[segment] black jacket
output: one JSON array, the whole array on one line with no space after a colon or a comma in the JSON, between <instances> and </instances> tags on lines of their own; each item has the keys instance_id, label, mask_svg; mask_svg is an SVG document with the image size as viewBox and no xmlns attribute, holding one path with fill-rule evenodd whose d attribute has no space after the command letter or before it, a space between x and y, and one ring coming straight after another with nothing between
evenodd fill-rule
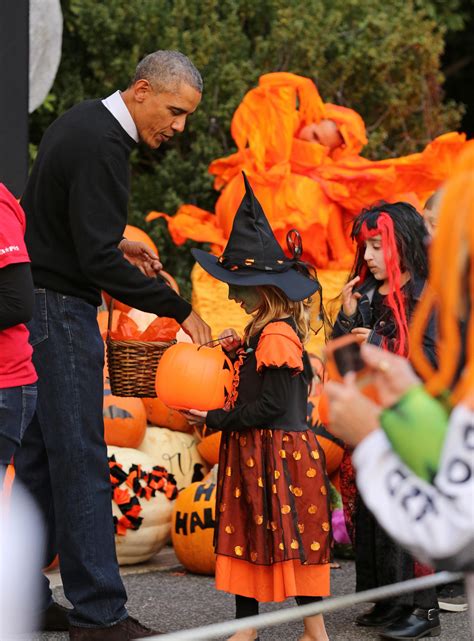
<instances>
[{"instance_id":1,"label":"black jacket","mask_svg":"<svg viewBox=\"0 0 474 641\"><path fill-rule=\"evenodd\" d=\"M363 327L371 329L367 342L379 346L384 342L390 351L395 351L396 337L396 326L391 310L383 304L383 299L377 291L379 282L370 276L357 291L362 294L358 302L357 311L353 316L347 316L341 307L334 326L332 336L334 338L350 333L355 327ZM407 302L406 313L409 322L417 302L420 298L425 285L425 280L417 277L403 287ZM435 315L432 315L426 329L423 342L425 354L433 366L437 364L436 345L436 335L437 331Z\"/></svg>"}]
</instances>

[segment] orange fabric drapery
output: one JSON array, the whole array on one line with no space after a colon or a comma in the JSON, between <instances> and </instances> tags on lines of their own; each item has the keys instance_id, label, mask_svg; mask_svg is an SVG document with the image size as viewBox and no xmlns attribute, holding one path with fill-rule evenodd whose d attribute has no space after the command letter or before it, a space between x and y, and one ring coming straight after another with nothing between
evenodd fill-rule
<instances>
[{"instance_id":1,"label":"orange fabric drapery","mask_svg":"<svg viewBox=\"0 0 474 641\"><path fill-rule=\"evenodd\" d=\"M358 113L346 107L323 102L315 84L308 78L285 72L277 72L261 76L257 87L247 93L234 114L231 125L231 132L238 152L211 162L209 170L215 177L215 186L221 193L216 204L215 215L191 205L183 205L173 218L153 211L148 217L148 221L162 215L167 219L173 240L178 245L188 239L210 242L215 253L221 252L229 236L234 216L244 192L241 171L245 171L280 243L285 247L286 232L294 226L302 233L306 259L322 269L347 269L352 262L353 250L349 235L352 218L362 209L381 199L389 201L406 200L419 207L434 190L449 176L454 160L465 145L465 136L454 131L438 137L419 153L374 162L359 155L367 140L364 122ZM320 143L317 138L299 137L303 128L328 121L335 124L342 143L334 148Z\"/></svg>"}]
</instances>

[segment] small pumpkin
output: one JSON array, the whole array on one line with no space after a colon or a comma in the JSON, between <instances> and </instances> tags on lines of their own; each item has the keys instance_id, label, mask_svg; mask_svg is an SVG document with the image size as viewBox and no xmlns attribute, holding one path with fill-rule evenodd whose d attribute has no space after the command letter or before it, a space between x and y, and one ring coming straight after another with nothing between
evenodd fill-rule
<instances>
[{"instance_id":1,"label":"small pumpkin","mask_svg":"<svg viewBox=\"0 0 474 641\"><path fill-rule=\"evenodd\" d=\"M323 391L320 396L319 399L317 416L322 424L329 427L329 403L328 398L326 392Z\"/></svg>"},{"instance_id":2,"label":"small pumpkin","mask_svg":"<svg viewBox=\"0 0 474 641\"><path fill-rule=\"evenodd\" d=\"M119 397L113 396L107 379L104 385L104 402L103 407L104 429L104 437L107 444L122 447L137 448L141 443L145 434L147 424L146 419L146 413L141 399L130 397Z\"/></svg>"},{"instance_id":3,"label":"small pumpkin","mask_svg":"<svg viewBox=\"0 0 474 641\"><path fill-rule=\"evenodd\" d=\"M326 465L326 469L329 476L333 475L339 468L341 464L344 453L344 448L339 444L324 436L317 434L318 441L325 454Z\"/></svg>"},{"instance_id":4,"label":"small pumpkin","mask_svg":"<svg viewBox=\"0 0 474 641\"><path fill-rule=\"evenodd\" d=\"M197 446L198 452L206 462L212 466L217 464L219 460L219 455L221 439L221 432L208 432L205 425L200 435L198 431L196 432L200 440Z\"/></svg>"},{"instance_id":5,"label":"small pumpkin","mask_svg":"<svg viewBox=\"0 0 474 641\"><path fill-rule=\"evenodd\" d=\"M216 563L213 542L215 519L216 483L197 482L192 484L187 488L181 491L176 501L173 513L171 535L172 541L176 555L183 566L192 573L211 575L215 573L215 567Z\"/></svg>"},{"instance_id":6,"label":"small pumpkin","mask_svg":"<svg viewBox=\"0 0 474 641\"><path fill-rule=\"evenodd\" d=\"M149 426L139 450L149 456L157 464L166 468L169 473L173 475L177 483L178 490L188 486L193 482L201 480L207 472L207 465L198 452L196 435L170 430L165 428Z\"/></svg>"},{"instance_id":7,"label":"small pumpkin","mask_svg":"<svg viewBox=\"0 0 474 641\"><path fill-rule=\"evenodd\" d=\"M165 545L169 537L174 503L177 495L176 482L166 469L156 464L152 457L135 449L108 446L108 453L112 493L112 509L116 536L115 541L118 561L120 565L129 565L147 561Z\"/></svg>"},{"instance_id":8,"label":"small pumpkin","mask_svg":"<svg viewBox=\"0 0 474 641\"><path fill-rule=\"evenodd\" d=\"M160 398L156 397L154 398L143 398L142 401L144 405L148 421L150 423L156 426L178 431L183 432L189 432L193 429L188 422L180 412L168 407Z\"/></svg>"},{"instance_id":9,"label":"small pumpkin","mask_svg":"<svg viewBox=\"0 0 474 641\"><path fill-rule=\"evenodd\" d=\"M182 342L174 345L167 349L160 360L157 370L155 387L158 396L167 406L179 409L189 409L208 410L222 408L232 387L233 371L233 365L221 348L215 348Z\"/></svg>"}]
</instances>

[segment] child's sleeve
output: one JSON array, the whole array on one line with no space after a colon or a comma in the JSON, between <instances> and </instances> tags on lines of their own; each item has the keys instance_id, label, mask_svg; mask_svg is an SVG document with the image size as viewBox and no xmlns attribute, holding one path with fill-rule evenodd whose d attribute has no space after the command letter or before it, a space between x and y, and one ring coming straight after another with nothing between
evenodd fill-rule
<instances>
[{"instance_id":1,"label":"child's sleeve","mask_svg":"<svg viewBox=\"0 0 474 641\"><path fill-rule=\"evenodd\" d=\"M208 412L206 423L210 429L233 430L270 427L272 421L283 414L287 408L292 385L291 381L294 376L303 370L303 346L295 331L286 322L275 322L268 325L262 332L256 350L256 364L257 370L262 377L262 389L259 398L253 402L239 405L235 408L228 411L224 410L213 410Z\"/></svg>"},{"instance_id":2,"label":"child's sleeve","mask_svg":"<svg viewBox=\"0 0 474 641\"><path fill-rule=\"evenodd\" d=\"M272 421L284 413L287 409L291 388L292 371L287 368L268 368L262 373L263 381L261 393L256 401L240 405L230 410L212 410L207 413L206 424L208 428L216 430L229 430L236 431L251 428L269 428Z\"/></svg>"},{"instance_id":3,"label":"child's sleeve","mask_svg":"<svg viewBox=\"0 0 474 641\"><path fill-rule=\"evenodd\" d=\"M262 333L256 350L257 370L260 374L266 368L287 368L295 375L303 370L303 346L296 332L286 322L275 322L266 326Z\"/></svg>"},{"instance_id":4,"label":"child's sleeve","mask_svg":"<svg viewBox=\"0 0 474 641\"><path fill-rule=\"evenodd\" d=\"M345 335L351 332L356 326L357 313L352 316L347 316L341 307L336 319L333 329L332 333L331 338L337 338L341 336Z\"/></svg>"}]
</instances>

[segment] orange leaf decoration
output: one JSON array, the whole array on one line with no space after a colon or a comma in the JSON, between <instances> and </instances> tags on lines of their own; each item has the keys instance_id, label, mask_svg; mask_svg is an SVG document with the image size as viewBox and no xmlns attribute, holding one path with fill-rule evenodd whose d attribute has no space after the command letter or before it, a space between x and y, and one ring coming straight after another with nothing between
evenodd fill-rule
<instances>
[{"instance_id":1,"label":"orange leaf decoration","mask_svg":"<svg viewBox=\"0 0 474 641\"><path fill-rule=\"evenodd\" d=\"M114 490L113 495L113 499L117 505L120 505L128 503L130 499L130 494L128 490L116 487Z\"/></svg>"},{"instance_id":2,"label":"orange leaf decoration","mask_svg":"<svg viewBox=\"0 0 474 641\"><path fill-rule=\"evenodd\" d=\"M138 340L140 333L137 323L129 317L126 313L122 312L119 318L116 329L113 331L111 331L111 338L115 340Z\"/></svg>"},{"instance_id":3,"label":"orange leaf decoration","mask_svg":"<svg viewBox=\"0 0 474 641\"><path fill-rule=\"evenodd\" d=\"M173 319L165 317L157 317L140 336L139 340L149 342L153 342L157 341L164 342L168 342L174 340L181 326Z\"/></svg>"}]
</instances>

